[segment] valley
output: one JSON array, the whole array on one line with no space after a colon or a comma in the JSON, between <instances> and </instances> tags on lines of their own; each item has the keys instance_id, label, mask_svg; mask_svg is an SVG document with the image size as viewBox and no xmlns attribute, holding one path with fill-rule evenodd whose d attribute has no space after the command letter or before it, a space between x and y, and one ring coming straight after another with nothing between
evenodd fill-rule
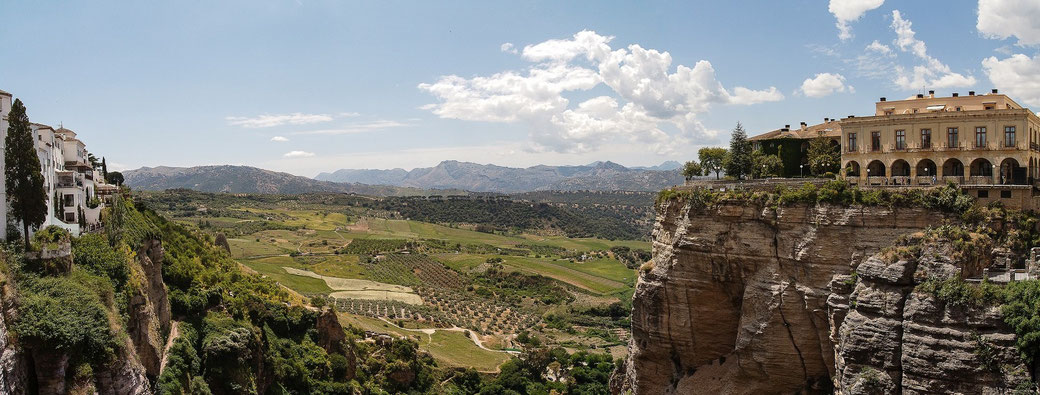
<instances>
[{"instance_id":1,"label":"valley","mask_svg":"<svg viewBox=\"0 0 1040 395\"><path fill-rule=\"evenodd\" d=\"M317 306L333 304L342 322L375 334L410 338L442 364L491 373L526 346L539 344L624 358L626 354L631 298L637 276L635 269L649 258L648 226L634 226L632 233L644 232L648 237L612 240L594 236L604 232L587 225L582 231L560 229L566 217L569 224L581 224L588 216L581 213L597 205L573 203L573 194L566 195L568 210L560 213L554 204L478 200L469 204L455 200L390 200L343 194L270 195L212 194L183 190L138 193L138 202L175 221L202 230L244 267L273 280ZM602 194L593 201L614 203L615 216L597 214L596 221L629 221L645 212L612 194ZM414 205L442 214L438 223L413 220L401 215ZM514 214L510 217L467 222L449 220L481 218L487 212ZM556 218L549 225L538 215ZM525 211L517 207L538 209Z\"/></svg>"}]
</instances>

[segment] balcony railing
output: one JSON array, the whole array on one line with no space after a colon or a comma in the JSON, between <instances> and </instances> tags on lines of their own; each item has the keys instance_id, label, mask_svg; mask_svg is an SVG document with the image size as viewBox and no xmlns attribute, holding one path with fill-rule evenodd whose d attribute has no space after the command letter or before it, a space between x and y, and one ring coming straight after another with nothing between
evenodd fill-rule
<instances>
[{"instance_id":1,"label":"balcony railing","mask_svg":"<svg viewBox=\"0 0 1040 395\"><path fill-rule=\"evenodd\" d=\"M935 183L935 178L932 176L917 176L915 182L916 180L916 184L921 185L934 185Z\"/></svg>"},{"instance_id":2,"label":"balcony railing","mask_svg":"<svg viewBox=\"0 0 1040 395\"><path fill-rule=\"evenodd\" d=\"M991 176L969 176L966 184L975 185L990 185L994 184L994 178Z\"/></svg>"},{"instance_id":3,"label":"balcony railing","mask_svg":"<svg viewBox=\"0 0 1040 395\"><path fill-rule=\"evenodd\" d=\"M908 176L895 176L891 177L890 182L893 185L910 185L910 177Z\"/></svg>"}]
</instances>

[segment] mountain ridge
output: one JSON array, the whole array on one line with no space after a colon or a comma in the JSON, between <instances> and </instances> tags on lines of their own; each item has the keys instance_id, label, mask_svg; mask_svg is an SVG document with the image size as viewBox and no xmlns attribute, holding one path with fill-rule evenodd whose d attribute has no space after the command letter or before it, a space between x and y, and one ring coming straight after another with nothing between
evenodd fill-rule
<instances>
[{"instance_id":1,"label":"mountain ridge","mask_svg":"<svg viewBox=\"0 0 1040 395\"><path fill-rule=\"evenodd\" d=\"M342 169L318 174L314 179L320 181L358 183L372 185L386 185L427 189L460 189L476 192L487 192L510 193L549 190L619 190L652 191L682 183L683 179L678 169L678 162L670 161L657 166L645 168L631 168L609 161L599 161L584 165L553 166L547 165L538 165L525 168L516 168L451 160L445 160L433 167L416 168L409 171L399 168L383 170L373 169Z\"/></svg>"}]
</instances>

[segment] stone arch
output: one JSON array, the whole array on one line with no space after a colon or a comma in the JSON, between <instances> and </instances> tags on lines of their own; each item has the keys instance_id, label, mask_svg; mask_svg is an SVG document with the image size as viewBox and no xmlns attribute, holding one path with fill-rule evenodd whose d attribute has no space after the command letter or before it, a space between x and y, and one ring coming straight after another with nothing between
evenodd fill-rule
<instances>
[{"instance_id":1,"label":"stone arch","mask_svg":"<svg viewBox=\"0 0 1040 395\"><path fill-rule=\"evenodd\" d=\"M949 158L944 162L942 172L942 177L964 177L964 165L959 159L955 158Z\"/></svg>"},{"instance_id":2,"label":"stone arch","mask_svg":"<svg viewBox=\"0 0 1040 395\"><path fill-rule=\"evenodd\" d=\"M936 163L930 159L923 159L918 161L915 167L916 169L916 175L920 177L936 177L938 176Z\"/></svg>"},{"instance_id":3,"label":"stone arch","mask_svg":"<svg viewBox=\"0 0 1040 395\"><path fill-rule=\"evenodd\" d=\"M1010 157L1003 159L1000 163L999 170L997 176L997 181L1002 184L1026 184L1026 169L1021 166L1017 159Z\"/></svg>"},{"instance_id":4,"label":"stone arch","mask_svg":"<svg viewBox=\"0 0 1040 395\"><path fill-rule=\"evenodd\" d=\"M982 158L977 158L971 162L970 167L970 177L991 177L993 174L992 163L988 159Z\"/></svg>"},{"instance_id":5,"label":"stone arch","mask_svg":"<svg viewBox=\"0 0 1040 395\"><path fill-rule=\"evenodd\" d=\"M867 167L867 172L868 176L886 176L886 167L884 163L879 160L874 160L869 163Z\"/></svg>"},{"instance_id":6,"label":"stone arch","mask_svg":"<svg viewBox=\"0 0 1040 395\"><path fill-rule=\"evenodd\" d=\"M911 173L909 164L906 160L898 159L893 161L890 167L892 176L904 176L908 177Z\"/></svg>"},{"instance_id":7,"label":"stone arch","mask_svg":"<svg viewBox=\"0 0 1040 395\"><path fill-rule=\"evenodd\" d=\"M846 170L846 177L859 177L861 169L859 164L855 161L848 161L843 168Z\"/></svg>"}]
</instances>

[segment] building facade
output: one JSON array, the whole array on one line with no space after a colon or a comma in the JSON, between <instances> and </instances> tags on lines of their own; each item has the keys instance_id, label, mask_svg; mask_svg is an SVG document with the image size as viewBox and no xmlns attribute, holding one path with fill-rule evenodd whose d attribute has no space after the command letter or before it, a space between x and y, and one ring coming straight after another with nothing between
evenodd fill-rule
<instances>
[{"instance_id":1,"label":"building facade","mask_svg":"<svg viewBox=\"0 0 1040 395\"><path fill-rule=\"evenodd\" d=\"M105 201L104 196L111 196L118 188L104 183L101 173L93 168L85 145L72 130L61 127L56 129L45 124L32 123L30 127L44 178L44 187L47 198L48 212L44 223L41 227L58 226L67 230L74 235L100 227L100 215ZM2 116L0 123L0 175L3 175L4 157L4 149L3 145L9 125L8 116L12 102L12 95L6 92L0 91L0 112ZM5 190L5 177L0 176L0 222L7 225L8 217L8 202ZM6 232L0 232L0 238L6 238Z\"/></svg>"},{"instance_id":2,"label":"building facade","mask_svg":"<svg viewBox=\"0 0 1040 395\"><path fill-rule=\"evenodd\" d=\"M851 116L841 120L842 167L844 176L851 182L871 186L929 185L951 182L966 186L1032 185L1040 174L1040 117L994 89L990 94L978 95L971 91L967 96L934 97L934 91L905 100L876 102L875 115L864 117Z\"/></svg>"},{"instance_id":3,"label":"building facade","mask_svg":"<svg viewBox=\"0 0 1040 395\"><path fill-rule=\"evenodd\" d=\"M808 154L810 142L815 139L826 138L836 151L840 145L841 133L841 122L835 119L825 118L823 123L812 125L801 122L798 128L792 129L790 125L786 125L782 128L751 137L747 139L752 143L755 150L759 150L768 155L778 155L783 163L783 177L800 177L810 174L808 162Z\"/></svg>"}]
</instances>

